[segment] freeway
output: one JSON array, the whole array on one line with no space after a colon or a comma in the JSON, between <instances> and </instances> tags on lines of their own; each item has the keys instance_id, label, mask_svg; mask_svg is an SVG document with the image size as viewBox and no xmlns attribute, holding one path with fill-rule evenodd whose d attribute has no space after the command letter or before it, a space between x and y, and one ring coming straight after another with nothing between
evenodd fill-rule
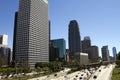
<instances>
[{"instance_id":1,"label":"freeway","mask_svg":"<svg viewBox=\"0 0 120 80\"><path fill-rule=\"evenodd\" d=\"M96 69L91 67L88 71L88 69L85 69L71 73L72 74L67 74L68 71L70 71L70 69L67 69L53 74L46 76L36 78L30 79L28 80L85 80L89 79L89 78L91 75L92 74L96 71ZM99 70L101 68L100 66Z\"/></svg>"},{"instance_id":2,"label":"freeway","mask_svg":"<svg viewBox=\"0 0 120 80\"><path fill-rule=\"evenodd\" d=\"M73 73L66 75L60 77L56 79L51 79L54 80L87 80L88 78L91 74L88 69L84 69L86 70L77 71Z\"/></svg>"},{"instance_id":3,"label":"freeway","mask_svg":"<svg viewBox=\"0 0 120 80\"><path fill-rule=\"evenodd\" d=\"M54 79L55 80L59 80L57 78L61 76L62 76L66 75L69 70L70 72L70 69L69 68L65 68L65 69L59 72L49 75L36 78L28 79L29 80L50 80Z\"/></svg>"},{"instance_id":4,"label":"freeway","mask_svg":"<svg viewBox=\"0 0 120 80\"><path fill-rule=\"evenodd\" d=\"M93 74L89 80L111 80L111 75L113 68L114 70L115 65L111 64L107 65L109 66L102 66L101 69L100 69Z\"/></svg>"},{"instance_id":5,"label":"freeway","mask_svg":"<svg viewBox=\"0 0 120 80\"><path fill-rule=\"evenodd\" d=\"M67 69L53 74L46 76L36 78L30 79L28 80L89 80L87 79L92 80L110 80L112 71L115 66L116 65L110 64L106 66L101 66L97 68L84 69L79 71L74 72L70 74L67 74L68 71L70 71L70 69Z\"/></svg>"}]
</instances>

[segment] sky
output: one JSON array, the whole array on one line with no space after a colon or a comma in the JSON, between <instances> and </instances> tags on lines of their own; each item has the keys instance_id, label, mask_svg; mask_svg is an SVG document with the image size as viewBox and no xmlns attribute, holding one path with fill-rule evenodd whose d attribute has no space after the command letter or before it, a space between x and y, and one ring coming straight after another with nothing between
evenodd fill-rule
<instances>
[{"instance_id":1,"label":"sky","mask_svg":"<svg viewBox=\"0 0 120 80\"><path fill-rule=\"evenodd\" d=\"M120 29L120 0L48 0L49 2L49 19L51 22L51 39L53 39L64 38L66 41L66 48L68 48L68 25L70 20L77 20L79 27L82 41L85 36L90 36L92 43L92 45L97 45L99 48L99 52L101 56L101 50L102 46L109 45L110 55L112 55L112 47L114 47L114 45L117 49L117 51L120 51L120 39L119 35ZM0 34L7 34L9 37L9 47L12 48L13 38L14 19L14 14L18 9L19 0L0 0Z\"/></svg>"}]
</instances>

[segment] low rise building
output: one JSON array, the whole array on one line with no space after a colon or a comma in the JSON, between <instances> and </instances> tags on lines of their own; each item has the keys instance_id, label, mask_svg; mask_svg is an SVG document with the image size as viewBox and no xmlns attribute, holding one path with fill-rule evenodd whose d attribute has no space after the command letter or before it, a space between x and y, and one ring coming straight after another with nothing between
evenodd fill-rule
<instances>
[{"instance_id":1,"label":"low rise building","mask_svg":"<svg viewBox=\"0 0 120 80\"><path fill-rule=\"evenodd\" d=\"M80 53L80 64L88 64L88 54L86 53Z\"/></svg>"}]
</instances>

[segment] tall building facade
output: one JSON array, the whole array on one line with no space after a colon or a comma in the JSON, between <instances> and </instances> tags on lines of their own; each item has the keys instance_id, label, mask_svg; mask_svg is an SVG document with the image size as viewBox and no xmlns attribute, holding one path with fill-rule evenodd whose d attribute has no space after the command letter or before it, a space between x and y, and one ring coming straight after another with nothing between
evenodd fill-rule
<instances>
[{"instance_id":1,"label":"tall building facade","mask_svg":"<svg viewBox=\"0 0 120 80\"><path fill-rule=\"evenodd\" d=\"M16 41L16 35L17 31L16 33L17 29L17 24L18 12L15 12L14 24L14 28L13 39L13 51L12 60L15 61L15 53Z\"/></svg>"},{"instance_id":2,"label":"tall building facade","mask_svg":"<svg viewBox=\"0 0 120 80\"><path fill-rule=\"evenodd\" d=\"M0 35L0 47L8 47L8 35L2 34L4 35Z\"/></svg>"},{"instance_id":3,"label":"tall building facade","mask_svg":"<svg viewBox=\"0 0 120 80\"><path fill-rule=\"evenodd\" d=\"M101 50L102 50L102 60L105 61L110 61L109 57L109 53L108 46L103 46Z\"/></svg>"},{"instance_id":4,"label":"tall building facade","mask_svg":"<svg viewBox=\"0 0 120 80\"><path fill-rule=\"evenodd\" d=\"M1 47L0 50L0 61L2 64L2 66L9 66L11 61L11 49L7 47Z\"/></svg>"},{"instance_id":5,"label":"tall building facade","mask_svg":"<svg viewBox=\"0 0 120 80\"><path fill-rule=\"evenodd\" d=\"M88 56L91 62L97 62L99 58L99 51L97 46L90 46L87 50Z\"/></svg>"},{"instance_id":6,"label":"tall building facade","mask_svg":"<svg viewBox=\"0 0 120 80\"><path fill-rule=\"evenodd\" d=\"M86 53L80 53L80 64L88 64L89 59L88 58L88 54Z\"/></svg>"},{"instance_id":7,"label":"tall building facade","mask_svg":"<svg viewBox=\"0 0 120 80\"><path fill-rule=\"evenodd\" d=\"M82 52L86 53L88 49L91 45L91 41L89 36L84 37L84 40L82 42Z\"/></svg>"},{"instance_id":8,"label":"tall building facade","mask_svg":"<svg viewBox=\"0 0 120 80\"><path fill-rule=\"evenodd\" d=\"M17 26L15 40L16 40L15 49L15 60L17 65L20 66L21 66L22 63L24 63L27 65L25 66L30 66L30 69L34 69L35 64L38 62L48 62L49 60L49 29L48 12L48 1L46 0L19 0L19 8L17 18Z\"/></svg>"},{"instance_id":9,"label":"tall building facade","mask_svg":"<svg viewBox=\"0 0 120 80\"><path fill-rule=\"evenodd\" d=\"M58 51L59 55L59 61L65 61L66 59L66 44L64 39L55 39L53 40L52 41L55 49L56 48L57 48L59 52Z\"/></svg>"},{"instance_id":10,"label":"tall building facade","mask_svg":"<svg viewBox=\"0 0 120 80\"><path fill-rule=\"evenodd\" d=\"M114 48L113 46L112 50L113 52L113 59L116 60L117 51L115 46Z\"/></svg>"},{"instance_id":11,"label":"tall building facade","mask_svg":"<svg viewBox=\"0 0 120 80\"><path fill-rule=\"evenodd\" d=\"M79 30L79 26L76 20L71 20L69 24L69 31L68 36L69 44L69 48L70 54L69 55L71 60L71 58L75 58L75 53L83 51L80 49L82 49L81 46L81 39Z\"/></svg>"},{"instance_id":12,"label":"tall building facade","mask_svg":"<svg viewBox=\"0 0 120 80\"><path fill-rule=\"evenodd\" d=\"M54 42L51 40L49 44L49 61L59 61L59 48L57 48L54 46Z\"/></svg>"}]
</instances>

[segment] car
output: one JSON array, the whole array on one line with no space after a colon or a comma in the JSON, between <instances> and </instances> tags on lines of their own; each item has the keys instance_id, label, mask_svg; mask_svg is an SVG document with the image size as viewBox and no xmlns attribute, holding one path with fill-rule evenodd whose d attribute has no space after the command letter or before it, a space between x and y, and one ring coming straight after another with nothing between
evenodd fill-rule
<instances>
[{"instance_id":1,"label":"car","mask_svg":"<svg viewBox=\"0 0 120 80\"><path fill-rule=\"evenodd\" d=\"M78 77L78 75L75 76Z\"/></svg>"},{"instance_id":2,"label":"car","mask_svg":"<svg viewBox=\"0 0 120 80\"><path fill-rule=\"evenodd\" d=\"M67 78L66 74L64 77L65 78Z\"/></svg>"},{"instance_id":3,"label":"car","mask_svg":"<svg viewBox=\"0 0 120 80\"><path fill-rule=\"evenodd\" d=\"M77 80L75 77L74 80Z\"/></svg>"},{"instance_id":4,"label":"car","mask_svg":"<svg viewBox=\"0 0 120 80\"><path fill-rule=\"evenodd\" d=\"M14 75L11 74L7 77L10 78Z\"/></svg>"},{"instance_id":5,"label":"car","mask_svg":"<svg viewBox=\"0 0 120 80\"><path fill-rule=\"evenodd\" d=\"M81 74L82 77L84 74Z\"/></svg>"},{"instance_id":6,"label":"car","mask_svg":"<svg viewBox=\"0 0 120 80\"><path fill-rule=\"evenodd\" d=\"M97 75L94 75L93 78L96 79L97 77Z\"/></svg>"},{"instance_id":7,"label":"car","mask_svg":"<svg viewBox=\"0 0 120 80\"><path fill-rule=\"evenodd\" d=\"M101 70L98 71L101 72Z\"/></svg>"},{"instance_id":8,"label":"car","mask_svg":"<svg viewBox=\"0 0 120 80\"><path fill-rule=\"evenodd\" d=\"M80 80L83 78L81 77L79 77Z\"/></svg>"},{"instance_id":9,"label":"car","mask_svg":"<svg viewBox=\"0 0 120 80\"><path fill-rule=\"evenodd\" d=\"M8 77L6 76L8 75L3 75L2 77L3 79Z\"/></svg>"},{"instance_id":10,"label":"car","mask_svg":"<svg viewBox=\"0 0 120 80\"><path fill-rule=\"evenodd\" d=\"M57 75L58 74L54 74L55 78Z\"/></svg>"}]
</instances>

